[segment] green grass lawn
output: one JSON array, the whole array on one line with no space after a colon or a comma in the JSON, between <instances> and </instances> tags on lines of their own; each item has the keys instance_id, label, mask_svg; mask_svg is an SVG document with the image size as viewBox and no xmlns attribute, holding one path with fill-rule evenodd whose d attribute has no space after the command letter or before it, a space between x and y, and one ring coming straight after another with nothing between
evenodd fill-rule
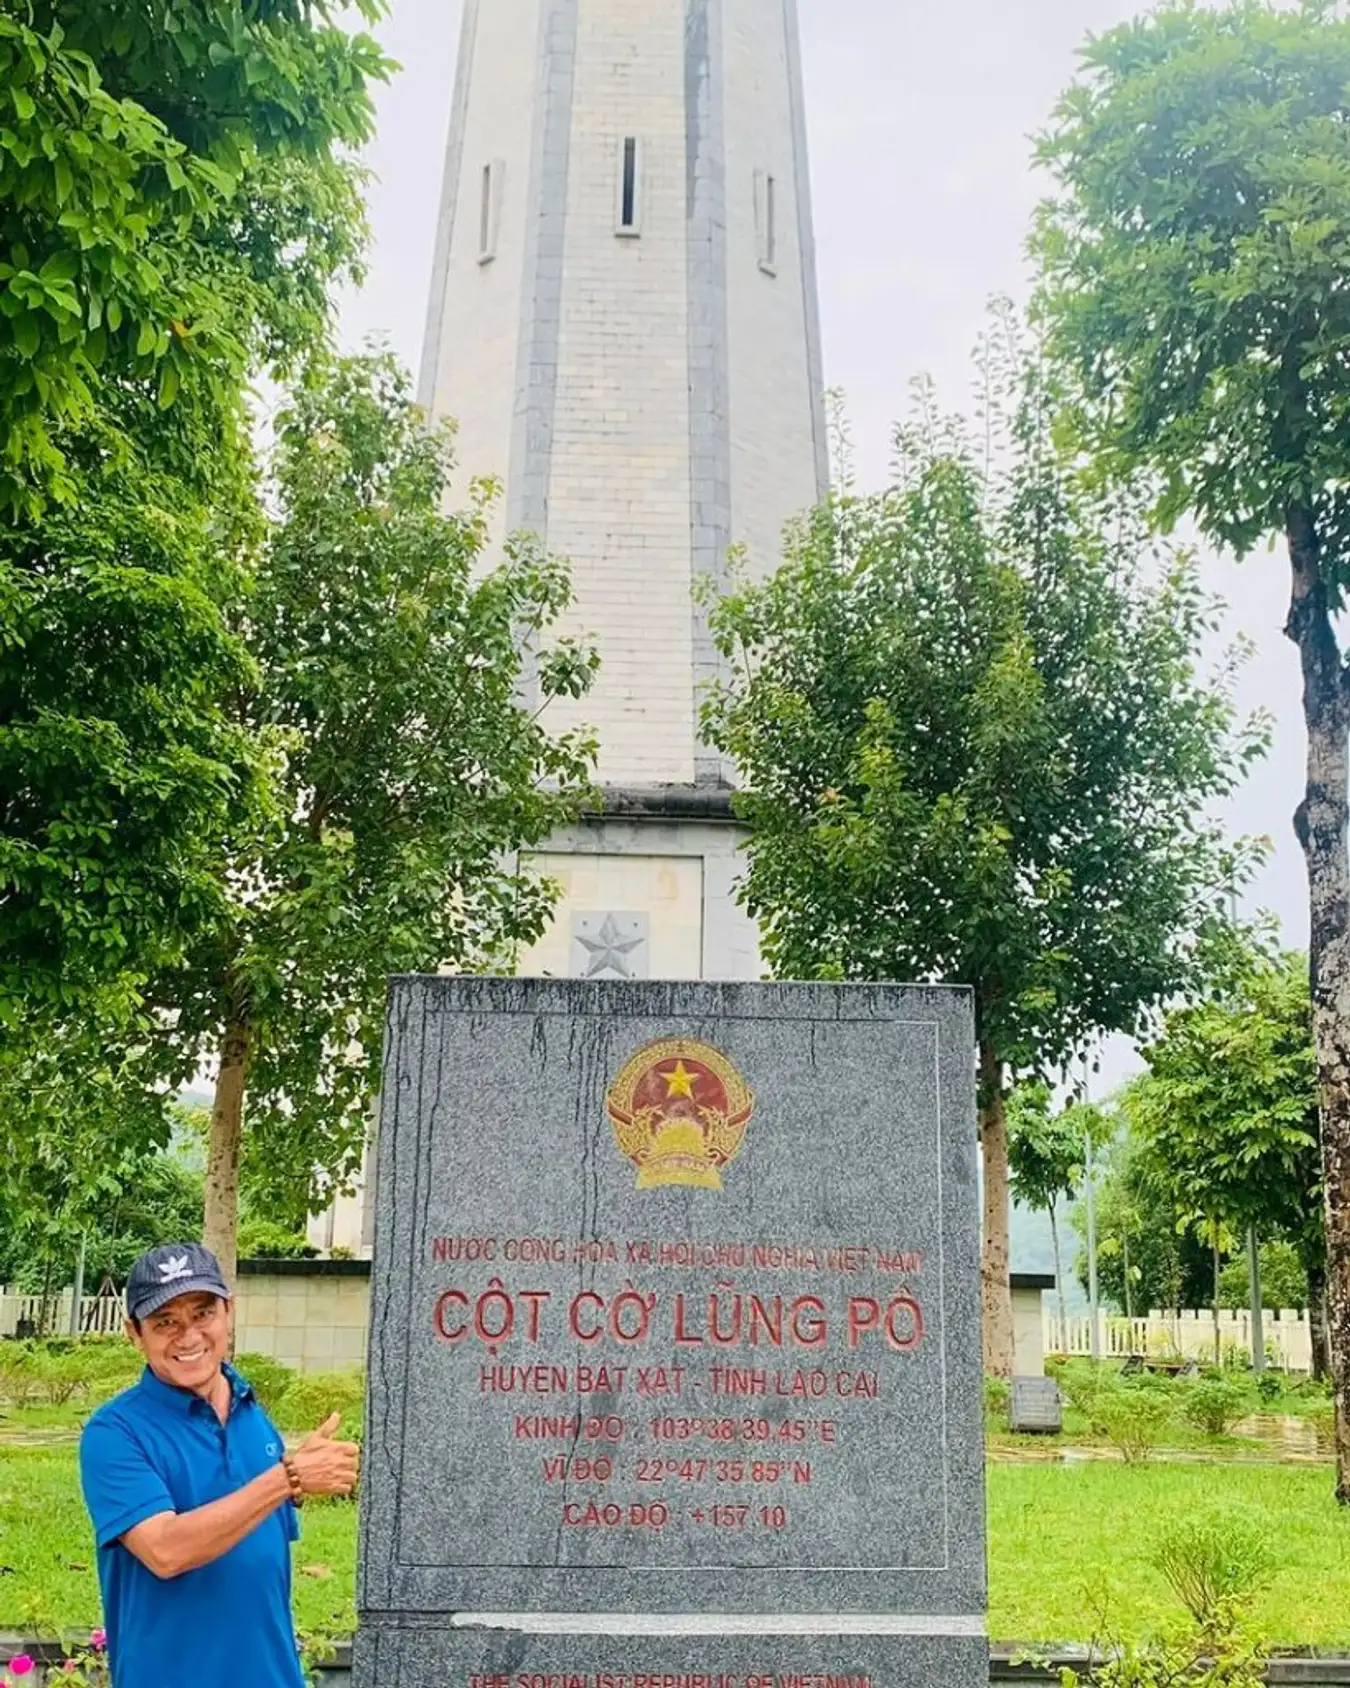
<instances>
[{"instance_id":1,"label":"green grass lawn","mask_svg":"<svg viewBox=\"0 0 1350 1688\"><path fill-rule=\"evenodd\" d=\"M1176 1617L1178 1609L1150 1559L1152 1542L1168 1519L1182 1513L1237 1510L1262 1516L1278 1571L1254 1616L1276 1646L1350 1647L1350 1513L1335 1505L1330 1465L1150 1463L1132 1466L1110 1460L1065 1464L996 1464L989 1466L990 1634L999 1640L1086 1641L1101 1627L1096 1614L1104 1610L1110 1630L1122 1637L1143 1637Z\"/></svg>"},{"instance_id":2,"label":"green grass lawn","mask_svg":"<svg viewBox=\"0 0 1350 1688\"><path fill-rule=\"evenodd\" d=\"M93 1627L100 1621L95 1551L80 1492L75 1446L49 1448L0 1447L0 1630L46 1634L63 1634ZM354 1591L356 1506L349 1502L310 1502L303 1507L303 1539L295 1551L295 1606L300 1632L350 1633L354 1625Z\"/></svg>"},{"instance_id":3,"label":"green grass lawn","mask_svg":"<svg viewBox=\"0 0 1350 1688\"><path fill-rule=\"evenodd\" d=\"M1132 1467L1111 1460L1066 1464L990 1465L991 1633L997 1639L1037 1642L1087 1640L1098 1630L1101 1609L1118 1635L1140 1636L1176 1616L1166 1586L1150 1562L1151 1541L1166 1518L1188 1510L1238 1509L1263 1515L1279 1570L1256 1615L1275 1644L1350 1648L1350 1515L1334 1506L1329 1465L1151 1463ZM0 1630L74 1631L94 1625L99 1617L93 1547L79 1494L74 1446L2 1448L0 1456ZM296 1614L301 1632L348 1632L353 1624L356 1508L349 1503L310 1504L304 1509L304 1536L296 1555Z\"/></svg>"}]
</instances>

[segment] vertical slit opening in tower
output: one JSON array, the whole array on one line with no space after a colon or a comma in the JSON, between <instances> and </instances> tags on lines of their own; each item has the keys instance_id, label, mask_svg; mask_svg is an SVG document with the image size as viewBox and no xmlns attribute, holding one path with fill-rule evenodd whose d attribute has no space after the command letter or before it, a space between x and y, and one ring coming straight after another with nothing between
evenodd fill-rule
<instances>
[{"instance_id":1,"label":"vertical slit opening in tower","mask_svg":"<svg viewBox=\"0 0 1350 1688\"><path fill-rule=\"evenodd\" d=\"M623 166L621 200L621 226L627 230L636 227L637 203L637 137L625 137L623 148Z\"/></svg>"},{"instance_id":2,"label":"vertical slit opening in tower","mask_svg":"<svg viewBox=\"0 0 1350 1688\"><path fill-rule=\"evenodd\" d=\"M492 243L492 194L493 190L492 167L490 162L483 168L480 215L480 237L479 248L480 256L490 255Z\"/></svg>"}]
</instances>

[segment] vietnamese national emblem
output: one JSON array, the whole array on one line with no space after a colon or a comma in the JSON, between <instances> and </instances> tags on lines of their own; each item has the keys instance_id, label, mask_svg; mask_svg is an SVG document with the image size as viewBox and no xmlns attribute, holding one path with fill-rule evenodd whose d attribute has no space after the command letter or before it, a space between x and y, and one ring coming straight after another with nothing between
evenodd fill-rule
<instances>
[{"instance_id":1,"label":"vietnamese national emblem","mask_svg":"<svg viewBox=\"0 0 1350 1688\"><path fill-rule=\"evenodd\" d=\"M738 1153L755 1106L755 1095L726 1056L707 1044L692 1039L664 1038L647 1045L625 1063L607 1095L607 1109L621 1153L636 1166L638 1190L674 1184L716 1190L722 1189L721 1171Z\"/></svg>"}]
</instances>

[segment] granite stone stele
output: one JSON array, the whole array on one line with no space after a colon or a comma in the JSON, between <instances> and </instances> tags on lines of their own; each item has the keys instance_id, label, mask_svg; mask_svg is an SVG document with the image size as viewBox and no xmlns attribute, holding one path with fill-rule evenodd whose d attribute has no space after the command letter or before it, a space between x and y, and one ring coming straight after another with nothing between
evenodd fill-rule
<instances>
[{"instance_id":1,"label":"granite stone stele","mask_svg":"<svg viewBox=\"0 0 1350 1688\"><path fill-rule=\"evenodd\" d=\"M987 1679L973 1020L966 992L908 987L409 978L392 984L382 1102L355 1674L357 1687L550 1688L969 1688Z\"/></svg>"}]
</instances>

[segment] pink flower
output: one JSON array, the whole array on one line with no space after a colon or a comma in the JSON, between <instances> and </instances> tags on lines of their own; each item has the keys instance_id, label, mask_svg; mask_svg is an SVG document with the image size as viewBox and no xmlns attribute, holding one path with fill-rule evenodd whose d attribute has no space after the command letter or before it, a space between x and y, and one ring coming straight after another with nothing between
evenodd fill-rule
<instances>
[{"instance_id":1,"label":"pink flower","mask_svg":"<svg viewBox=\"0 0 1350 1688\"><path fill-rule=\"evenodd\" d=\"M66 1674L73 1674L77 1668L77 1662L73 1659L67 1658L63 1664L63 1669Z\"/></svg>"},{"instance_id":2,"label":"pink flower","mask_svg":"<svg viewBox=\"0 0 1350 1688\"><path fill-rule=\"evenodd\" d=\"M25 1655L20 1655L10 1659L9 1668L14 1676L23 1676L34 1670L34 1662L31 1656Z\"/></svg>"},{"instance_id":3,"label":"pink flower","mask_svg":"<svg viewBox=\"0 0 1350 1688\"><path fill-rule=\"evenodd\" d=\"M106 1630L102 1628L96 1628L91 1631L90 1644L95 1650L101 1650L105 1648L107 1640Z\"/></svg>"}]
</instances>

